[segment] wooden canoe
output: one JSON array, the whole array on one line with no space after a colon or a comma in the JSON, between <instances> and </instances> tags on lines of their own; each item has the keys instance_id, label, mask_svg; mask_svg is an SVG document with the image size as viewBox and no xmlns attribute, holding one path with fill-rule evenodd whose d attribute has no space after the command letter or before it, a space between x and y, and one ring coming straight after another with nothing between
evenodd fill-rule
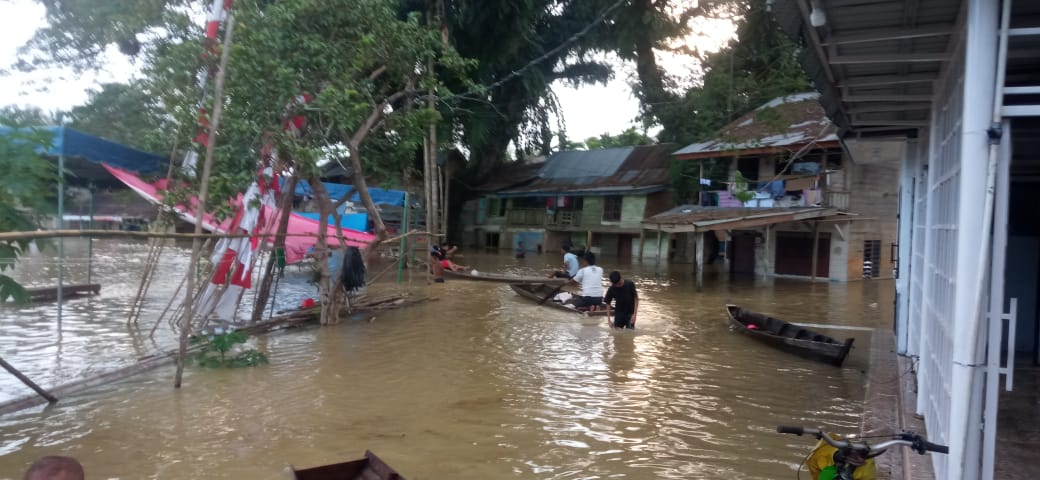
<instances>
[{"instance_id":1,"label":"wooden canoe","mask_svg":"<svg viewBox=\"0 0 1040 480\"><path fill-rule=\"evenodd\" d=\"M402 476L371 452L366 450L364 458L346 462L298 470L291 467L295 480L405 480Z\"/></svg>"},{"instance_id":2,"label":"wooden canoe","mask_svg":"<svg viewBox=\"0 0 1040 480\"><path fill-rule=\"evenodd\" d=\"M734 329L764 343L788 352L827 362L840 367L851 350L854 338L850 338L842 342L809 329L792 324L788 322L759 313L744 309L732 304L726 306L730 323Z\"/></svg>"},{"instance_id":3,"label":"wooden canoe","mask_svg":"<svg viewBox=\"0 0 1040 480\"><path fill-rule=\"evenodd\" d=\"M535 284L540 283L553 285L553 287L563 284L568 279L555 279L538 276L521 276L491 273L479 272L475 275L470 272L457 272L445 269L443 273L445 277L478 281L507 283L528 284Z\"/></svg>"},{"instance_id":4,"label":"wooden canoe","mask_svg":"<svg viewBox=\"0 0 1040 480\"><path fill-rule=\"evenodd\" d=\"M514 283L509 286L520 296L539 302L550 295L554 296L563 289L558 289L558 285L548 284L526 284ZM541 303L541 305L574 313L592 316L606 316L606 307L593 311L580 310L570 305L565 305L555 302L551 298Z\"/></svg>"},{"instance_id":5,"label":"wooden canoe","mask_svg":"<svg viewBox=\"0 0 1040 480\"><path fill-rule=\"evenodd\" d=\"M63 285L62 292L62 299L66 300L99 294L101 288L100 284L93 283L91 284L79 284ZM31 303L56 302L58 297L57 286L52 287L26 288Z\"/></svg>"}]
</instances>

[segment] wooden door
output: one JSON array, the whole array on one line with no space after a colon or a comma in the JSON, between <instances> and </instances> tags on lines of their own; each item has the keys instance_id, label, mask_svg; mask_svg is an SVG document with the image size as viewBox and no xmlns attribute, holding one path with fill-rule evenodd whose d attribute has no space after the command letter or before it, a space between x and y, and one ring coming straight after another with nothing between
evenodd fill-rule
<instances>
[{"instance_id":1,"label":"wooden door","mask_svg":"<svg viewBox=\"0 0 1040 480\"><path fill-rule=\"evenodd\" d=\"M734 232L728 246L730 261L730 269L732 273L755 273L755 236L752 234Z\"/></svg>"},{"instance_id":2,"label":"wooden door","mask_svg":"<svg viewBox=\"0 0 1040 480\"><path fill-rule=\"evenodd\" d=\"M793 275L810 277L812 269L812 234L808 233L788 232L778 232L776 238L775 267L775 273L779 275ZM819 237L816 277L829 278L829 263L830 239L828 233L821 233Z\"/></svg>"},{"instance_id":3,"label":"wooden door","mask_svg":"<svg viewBox=\"0 0 1040 480\"><path fill-rule=\"evenodd\" d=\"M629 235L618 235L617 250L616 254L618 258L622 259L626 259L631 258L632 254L633 237Z\"/></svg>"}]
</instances>

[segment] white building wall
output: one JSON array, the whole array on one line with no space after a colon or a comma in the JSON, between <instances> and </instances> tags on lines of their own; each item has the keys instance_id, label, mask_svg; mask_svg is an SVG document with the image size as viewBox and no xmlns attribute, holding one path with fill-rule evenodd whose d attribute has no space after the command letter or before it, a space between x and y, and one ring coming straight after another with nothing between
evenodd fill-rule
<instances>
[{"instance_id":1,"label":"white building wall","mask_svg":"<svg viewBox=\"0 0 1040 480\"><path fill-rule=\"evenodd\" d=\"M977 319L979 279L985 268L979 258L986 235L982 224L988 150L987 130L991 123L996 64L997 2L972 1L968 4L964 34L958 40L954 55L938 85L939 89L933 104L927 161L927 179L914 190L914 223L911 258L909 314L920 321L920 332L908 333L907 352L920 354L918 410L924 415L930 441L949 445L949 455L931 455L937 479L974 479L979 477L982 373L974 349L980 338ZM910 340L916 340L916 351Z\"/></svg>"},{"instance_id":2,"label":"white building wall","mask_svg":"<svg viewBox=\"0 0 1040 480\"><path fill-rule=\"evenodd\" d=\"M960 156L964 90L964 77L963 50L959 50L950 66L933 107L931 126L927 179L924 190L926 197L925 247L923 261L923 290L921 294L921 317L920 356L918 411L924 414L930 440L953 447L950 436L951 372L954 331L953 303L955 295L955 278L957 266L957 215L960 185ZM949 478L946 463L933 456L936 478Z\"/></svg>"}]
</instances>

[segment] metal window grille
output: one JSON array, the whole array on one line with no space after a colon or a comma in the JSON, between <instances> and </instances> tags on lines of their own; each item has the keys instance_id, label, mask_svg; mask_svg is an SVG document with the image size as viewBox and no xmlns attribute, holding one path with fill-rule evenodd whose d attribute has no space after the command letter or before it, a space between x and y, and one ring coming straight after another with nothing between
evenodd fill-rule
<instances>
[{"instance_id":1,"label":"metal window grille","mask_svg":"<svg viewBox=\"0 0 1040 480\"><path fill-rule=\"evenodd\" d=\"M958 218L959 206L964 85L964 50L955 55L932 116L932 128L928 178L926 182L926 202L925 249L923 263L924 290L921 295L921 315L919 391L919 410L923 412L930 437L944 443L949 443L950 424L953 342L955 336L953 307L956 289ZM936 478L948 478L947 466L945 462L935 462Z\"/></svg>"},{"instance_id":2,"label":"metal window grille","mask_svg":"<svg viewBox=\"0 0 1040 480\"><path fill-rule=\"evenodd\" d=\"M620 221L621 217L622 203L622 196L607 196L604 200L604 207L602 221Z\"/></svg>"},{"instance_id":3,"label":"metal window grille","mask_svg":"<svg viewBox=\"0 0 1040 480\"><path fill-rule=\"evenodd\" d=\"M880 276L881 264L881 240L866 240L864 243L863 266L863 278L876 278Z\"/></svg>"}]
</instances>

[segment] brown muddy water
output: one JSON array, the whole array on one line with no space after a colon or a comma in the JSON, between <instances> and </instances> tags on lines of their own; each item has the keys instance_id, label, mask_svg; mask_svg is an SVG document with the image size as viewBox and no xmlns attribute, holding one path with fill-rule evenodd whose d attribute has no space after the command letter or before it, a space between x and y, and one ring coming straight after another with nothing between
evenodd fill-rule
<instances>
[{"instance_id":1,"label":"brown muddy water","mask_svg":"<svg viewBox=\"0 0 1040 480\"><path fill-rule=\"evenodd\" d=\"M183 389L172 389L173 367L164 367L45 406L0 416L0 479L17 479L34 459L50 453L79 457L91 479L288 479L290 464L302 467L345 461L372 450L410 479L560 479L649 478L790 479L811 446L810 440L773 433L777 424L819 424L845 434L859 430L870 333L828 330L836 337L857 336L857 348L842 369L777 352L729 331L723 306L727 301L793 321L890 328L893 283L872 281L836 284L707 275L703 291L695 291L689 265L660 266L600 259L606 271L618 269L636 281L642 299L636 332L612 332L604 325L583 325L578 316L537 306L516 296L507 285L456 280L427 286L420 275L400 286L383 280L372 291L409 289L438 298L422 306L347 320L339 326L277 332L251 341L271 359L268 366L236 370L188 369ZM163 323L154 342L145 337L183 274L188 250L168 248L138 328L127 328L126 318L148 250L141 243L95 242L94 279L104 284L100 297L66 302L60 326L54 305L0 308L0 355L46 388L134 363L138 357L175 346L173 331ZM487 272L540 273L559 264L558 254L532 255L519 261L505 254L466 252L457 261ZM45 255L20 262L17 277L33 285L54 284L58 272L54 257ZM279 287L281 309L311 294L306 272L291 267ZM67 282L86 281L85 246L68 241ZM0 403L33 393L5 372L0 372Z\"/></svg>"}]
</instances>

